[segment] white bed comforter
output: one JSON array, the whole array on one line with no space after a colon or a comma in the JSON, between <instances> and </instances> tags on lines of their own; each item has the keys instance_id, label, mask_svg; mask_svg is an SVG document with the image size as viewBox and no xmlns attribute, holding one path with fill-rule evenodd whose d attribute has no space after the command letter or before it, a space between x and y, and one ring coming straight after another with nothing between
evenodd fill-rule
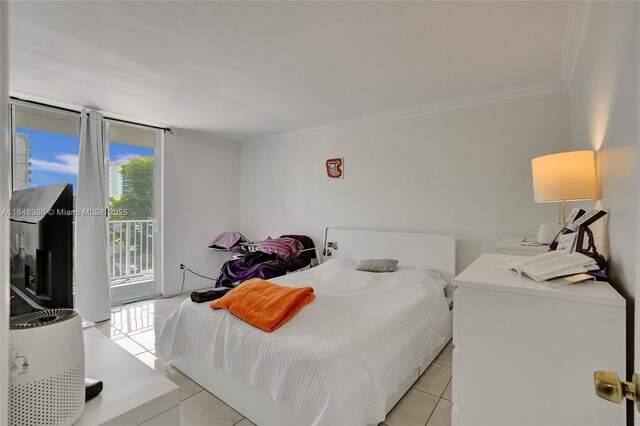
<instances>
[{"instance_id":1,"label":"white bed comforter","mask_svg":"<svg viewBox=\"0 0 640 426\"><path fill-rule=\"evenodd\" d=\"M159 351L166 362L186 353L203 360L213 367L225 370L228 375L242 378L254 386L267 389L274 400L289 404L297 415L315 425L363 425L381 422L385 417L385 403L407 377L429 356L448 339L451 333L451 317L442 287L425 273L400 267L396 272L378 274L356 271L352 261L336 259L309 270L272 279L276 283L292 287L313 286L317 298L305 307L289 322L272 333L266 333L248 324L224 310L211 310L208 303L196 304L187 299L166 322L159 339Z\"/></svg>"}]
</instances>

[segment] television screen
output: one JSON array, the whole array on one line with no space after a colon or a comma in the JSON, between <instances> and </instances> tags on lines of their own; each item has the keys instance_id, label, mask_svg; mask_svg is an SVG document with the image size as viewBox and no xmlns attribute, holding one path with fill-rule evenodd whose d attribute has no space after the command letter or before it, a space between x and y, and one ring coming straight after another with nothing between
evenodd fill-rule
<instances>
[{"instance_id":1,"label":"television screen","mask_svg":"<svg viewBox=\"0 0 640 426\"><path fill-rule=\"evenodd\" d=\"M27 189L14 192L10 204L11 285L12 291L11 315L13 316L39 309L73 308L73 193L71 184L59 184Z\"/></svg>"}]
</instances>

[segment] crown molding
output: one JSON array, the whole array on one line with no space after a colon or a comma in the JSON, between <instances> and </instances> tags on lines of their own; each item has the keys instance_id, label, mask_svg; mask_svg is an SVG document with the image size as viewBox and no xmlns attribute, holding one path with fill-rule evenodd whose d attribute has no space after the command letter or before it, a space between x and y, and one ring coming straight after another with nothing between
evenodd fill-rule
<instances>
[{"instance_id":1,"label":"crown molding","mask_svg":"<svg viewBox=\"0 0 640 426\"><path fill-rule=\"evenodd\" d=\"M240 141L221 137L213 133L208 132L189 129L179 128L171 128L171 132L174 137L187 139L195 141L199 141L209 143L218 143L240 147Z\"/></svg>"},{"instance_id":2,"label":"crown molding","mask_svg":"<svg viewBox=\"0 0 640 426\"><path fill-rule=\"evenodd\" d=\"M275 134L246 140L242 142L242 146L251 146L298 138L315 134L387 121L424 115L451 110L467 108L485 104L554 93L567 90L567 86L557 79L548 81L520 86L440 101L359 117L352 119Z\"/></svg>"},{"instance_id":3,"label":"crown molding","mask_svg":"<svg viewBox=\"0 0 640 426\"><path fill-rule=\"evenodd\" d=\"M573 79L583 44L590 24L593 7L593 1L572 1L569 6L565 30L565 34L559 74L559 78L570 90Z\"/></svg>"}]
</instances>

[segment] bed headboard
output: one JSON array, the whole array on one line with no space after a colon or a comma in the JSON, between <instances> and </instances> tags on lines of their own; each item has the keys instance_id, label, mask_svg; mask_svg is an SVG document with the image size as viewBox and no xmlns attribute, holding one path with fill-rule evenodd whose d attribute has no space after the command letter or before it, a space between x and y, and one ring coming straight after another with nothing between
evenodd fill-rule
<instances>
[{"instance_id":1,"label":"bed headboard","mask_svg":"<svg viewBox=\"0 0 640 426\"><path fill-rule=\"evenodd\" d=\"M450 285L455 274L455 239L454 235L359 230L328 228L325 249L327 254L323 259L328 260L335 258L391 258L398 259L400 263L420 264L439 271Z\"/></svg>"}]
</instances>

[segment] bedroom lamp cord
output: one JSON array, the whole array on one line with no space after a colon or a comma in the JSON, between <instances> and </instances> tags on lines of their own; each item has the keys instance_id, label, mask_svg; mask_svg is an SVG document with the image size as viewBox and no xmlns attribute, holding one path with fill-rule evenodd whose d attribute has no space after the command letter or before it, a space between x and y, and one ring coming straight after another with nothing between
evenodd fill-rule
<instances>
[{"instance_id":1,"label":"bedroom lamp cord","mask_svg":"<svg viewBox=\"0 0 640 426\"><path fill-rule=\"evenodd\" d=\"M180 292L177 294L182 294L184 291L184 287L186 279L186 271L190 272L195 275L208 280L216 281L216 279L201 274L189 268L184 265L181 265L182 275L182 279ZM121 312L124 307L130 304L139 302L142 300L133 300L135 301L130 301L123 304L119 306L119 309L115 310L111 310L111 313ZM157 297L149 299L142 299L145 300L158 300L167 299L175 297L175 296L167 296Z\"/></svg>"}]
</instances>

